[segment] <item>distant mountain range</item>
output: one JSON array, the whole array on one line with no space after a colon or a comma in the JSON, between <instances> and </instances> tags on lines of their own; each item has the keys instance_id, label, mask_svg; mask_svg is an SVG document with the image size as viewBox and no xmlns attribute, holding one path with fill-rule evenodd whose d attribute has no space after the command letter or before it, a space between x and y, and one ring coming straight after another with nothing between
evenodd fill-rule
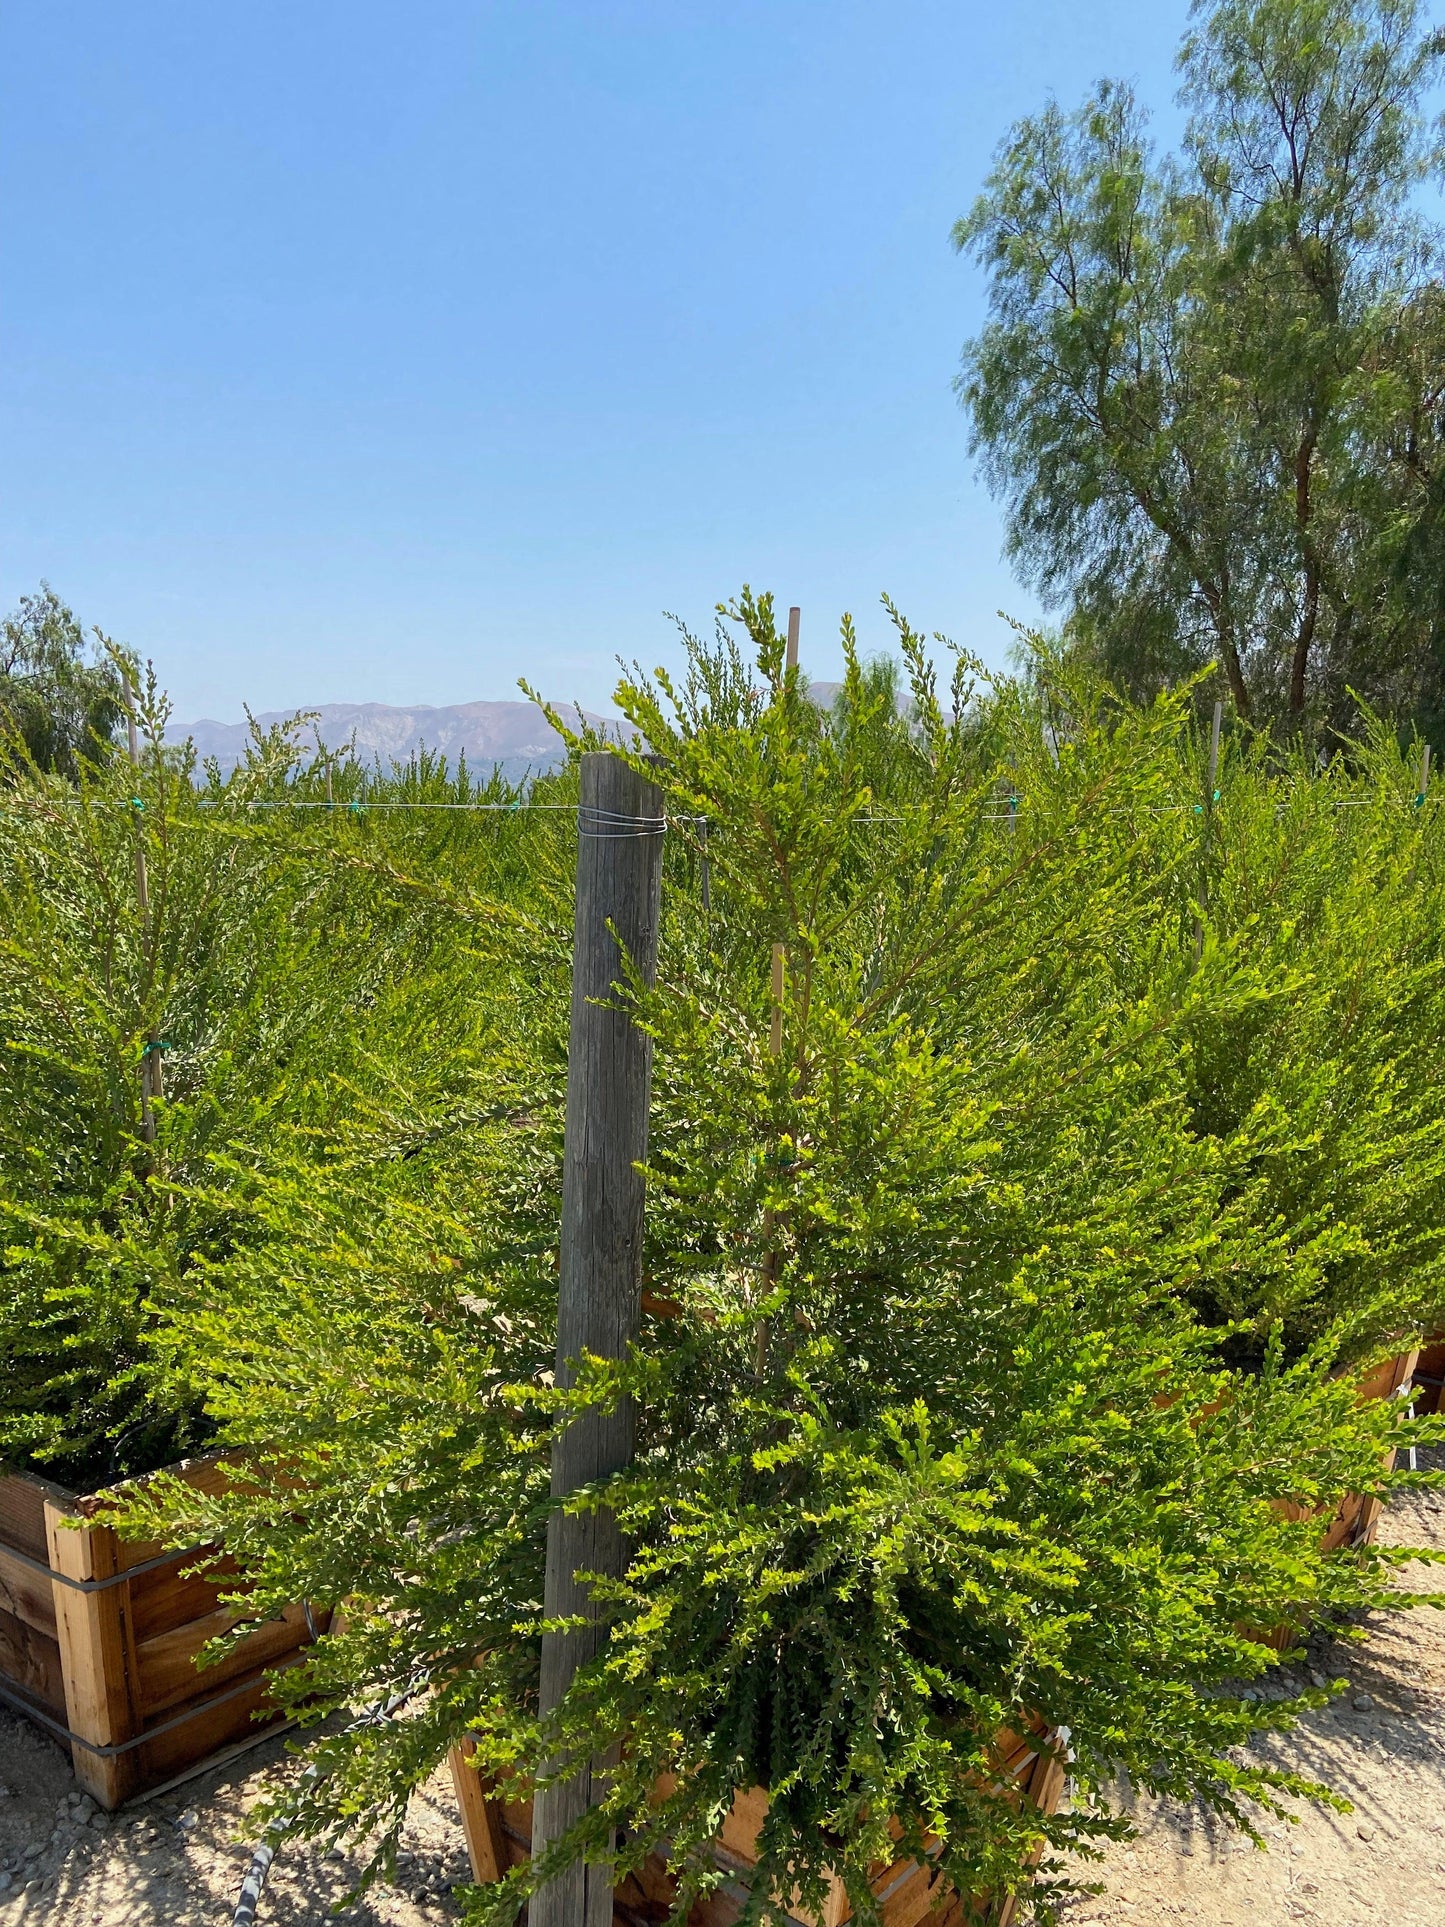
<instances>
[{"instance_id":1,"label":"distant mountain range","mask_svg":"<svg viewBox=\"0 0 1445 1927\"><path fill-rule=\"evenodd\" d=\"M515 701L481 701L448 706L397 707L376 703L318 705L314 712L314 732L327 749L339 752L352 745L359 760L368 765L379 759L383 767L406 760L422 747L445 756L453 768L463 754L471 771L485 777L496 764L510 780L556 766L566 756L562 741L534 704ZM191 739L202 762L213 757L226 774L242 761L250 738L250 726L203 719L190 723L171 723L166 738L176 743ZM572 725L579 716L613 732L627 727L619 721L558 703L558 712ZM264 729L289 721L297 711L262 712L254 719Z\"/></svg>"},{"instance_id":2,"label":"distant mountain range","mask_svg":"<svg viewBox=\"0 0 1445 1927\"><path fill-rule=\"evenodd\" d=\"M342 753L350 744L362 764L404 762L422 748L444 756L453 769L462 754L473 773L485 778L496 764L510 781L554 767L565 759L564 745L535 704L515 701L482 701L448 706L396 707L378 703L328 704L303 712L316 718L305 739L317 737L326 749ZM212 758L227 775L242 761L251 738L249 725L202 719L189 723L170 723L166 739L177 744L191 739L202 762ZM579 717L611 733L631 731L622 720L559 703L556 710L573 727ZM821 706L829 709L843 684L832 681L813 681L807 692ZM260 712L254 720L264 729L293 720L297 710Z\"/></svg>"}]
</instances>

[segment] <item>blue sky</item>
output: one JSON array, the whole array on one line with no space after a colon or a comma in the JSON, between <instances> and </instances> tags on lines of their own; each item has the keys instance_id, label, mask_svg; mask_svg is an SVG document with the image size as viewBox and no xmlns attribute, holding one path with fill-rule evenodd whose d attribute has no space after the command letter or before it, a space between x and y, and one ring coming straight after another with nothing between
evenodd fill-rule
<instances>
[{"instance_id":1,"label":"blue sky","mask_svg":"<svg viewBox=\"0 0 1445 1927\"><path fill-rule=\"evenodd\" d=\"M0 604L48 578L81 614L154 659L183 719L339 699L439 703L512 695L521 672L555 695L605 700L615 654L672 660L665 609L699 623L746 579L802 606L805 667L836 674L838 613L852 609L869 646L887 639L877 597L886 588L913 618L1002 661L1010 638L994 612L1037 613L1000 558L1001 520L973 470L950 380L983 307L981 279L948 242L1008 124L1053 91L1072 102L1100 72L1133 77L1172 134L1172 61L1186 7L1115 0L945 4L941 0L517 1L247 0L246 6L9 0L0 13L0 449Z\"/></svg>"}]
</instances>

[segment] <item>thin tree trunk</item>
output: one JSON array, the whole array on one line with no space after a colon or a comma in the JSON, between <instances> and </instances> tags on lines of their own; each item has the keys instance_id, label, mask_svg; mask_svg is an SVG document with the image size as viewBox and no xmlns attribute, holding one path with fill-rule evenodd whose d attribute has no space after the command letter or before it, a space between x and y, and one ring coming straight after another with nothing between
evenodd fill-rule
<instances>
[{"instance_id":1,"label":"thin tree trunk","mask_svg":"<svg viewBox=\"0 0 1445 1927\"><path fill-rule=\"evenodd\" d=\"M1318 568L1311 560L1306 566L1305 603L1296 635L1291 665L1289 705L1291 718L1296 724L1301 721L1305 712L1307 667L1317 625L1320 588Z\"/></svg>"},{"instance_id":2,"label":"thin tree trunk","mask_svg":"<svg viewBox=\"0 0 1445 1927\"><path fill-rule=\"evenodd\" d=\"M1295 517L1305 562L1305 587L1304 604L1297 629L1291 664L1289 707L1292 720L1297 723L1304 717L1308 663L1317 625L1320 593L1320 575L1317 556L1309 532L1312 515L1311 485L1313 456L1316 443L1315 429L1311 427L1300 444L1295 460Z\"/></svg>"}]
</instances>

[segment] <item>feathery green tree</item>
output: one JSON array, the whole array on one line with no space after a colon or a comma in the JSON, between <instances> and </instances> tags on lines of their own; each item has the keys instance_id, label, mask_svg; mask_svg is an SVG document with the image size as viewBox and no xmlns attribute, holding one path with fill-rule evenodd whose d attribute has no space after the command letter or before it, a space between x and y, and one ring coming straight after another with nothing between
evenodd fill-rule
<instances>
[{"instance_id":1,"label":"feathery green tree","mask_svg":"<svg viewBox=\"0 0 1445 1927\"><path fill-rule=\"evenodd\" d=\"M1010 552L1049 599L1066 610L1069 636L1134 694L1149 695L1217 659L1239 715L1294 731L1354 731L1357 696L1398 722L1438 717L1444 688L1445 298L1439 281L1440 233L1417 199L1422 183L1438 180L1443 150L1425 107L1445 51L1415 0L1200 0L1179 57L1190 121L1182 155L1158 157L1130 87L1107 80L1072 114L1053 103L1009 132L982 194L953 237L990 275L990 321L967 349L959 388L990 483L1007 503Z\"/></svg>"}]
</instances>

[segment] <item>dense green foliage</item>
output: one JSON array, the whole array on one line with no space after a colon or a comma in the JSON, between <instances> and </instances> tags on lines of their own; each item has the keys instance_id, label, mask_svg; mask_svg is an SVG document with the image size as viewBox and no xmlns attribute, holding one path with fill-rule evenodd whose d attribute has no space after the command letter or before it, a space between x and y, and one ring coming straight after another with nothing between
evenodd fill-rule
<instances>
[{"instance_id":1,"label":"dense green foliage","mask_svg":"<svg viewBox=\"0 0 1445 1927\"><path fill-rule=\"evenodd\" d=\"M424 764L381 781L345 765L335 775L336 811L322 810L324 775L304 765L298 730L257 738L247 763L225 783L162 745L165 710L153 689L142 693L143 762L78 766L73 780L24 762L0 809L0 1214L0 1458L26 1459L82 1487L169 1461L207 1435L207 1422L184 1386L158 1387L146 1347L158 1293L175 1292L252 1239L251 1172L297 1134L351 1131L351 1157L399 1158L477 1099L464 1056L451 1053L436 1001L466 1011L475 945L467 855L453 862L456 820L448 811L387 815L377 802L513 800L503 785L483 789ZM141 1067L149 1051L161 1058L163 1094L147 1141ZM492 890L505 891L507 837L501 833L484 866ZM145 860L148 908L140 910L136 859ZM395 1107L387 1067L408 1067Z\"/></svg>"},{"instance_id":2,"label":"dense green foliage","mask_svg":"<svg viewBox=\"0 0 1445 1927\"><path fill-rule=\"evenodd\" d=\"M1040 1829L990 1782L992 1736L1035 1713L1071 1729L1078 1800L1042 1830L1059 1847L1121 1825L1088 1800L1123 1763L1139 1782L1247 1821L1246 1801L1303 1789L1250 1759L1249 1734L1290 1714L1236 1695L1273 1655L1249 1630L1390 1599L1386 1554L1320 1550L1320 1520L1287 1512L1387 1486L1386 1448L1421 1433L1391 1404L1358 1405L1350 1371L1441 1316L1441 1133L1420 1083L1445 1018L1438 945L1440 816L1384 735L1323 776L1228 745L1214 803L1187 691L1132 709L1061 661L992 691L961 660L941 700L921 641L901 625L911 715L855 662L831 716L807 702L764 602L742 604L749 648L691 643L685 680L628 678L617 700L664 765L669 818L662 959L655 989L619 970L619 991L656 1043L645 1275L652 1315L630 1360L586 1365L565 1395L552 1384L572 827L563 811L478 818L402 862L399 826L345 858L334 817L289 818L287 851L310 872L382 875L397 907L427 893L435 934L349 1051L345 1104L269 1124L182 1187L158 1172L152 1188L226 1201L230 1245L193 1253L150 1287L162 1379L249 1455L250 1473L216 1499L161 1480L136 1500L136 1527L223 1540L257 1582L248 1610L345 1599L346 1622L281 1689L313 1714L428 1680L414 1717L325 1741L298 1821L304 1832L398 1824L410 1791L466 1730L485 1768L533 1772L623 1740L610 1810L555 1850L638 1857L666 1838L688 1894L714 1877L704 1847L734 1789L764 1781L773 1793L754 1905L840 1868L866 1921L865 1877L894 1815L915 1847L931 1833L958 1888L999 1893L1021 1880ZM535 1717L550 1433L590 1400L638 1400L638 1458L626 1478L576 1501L618 1506L633 1551L604 1652L545 1726ZM769 956L786 945L784 1051L770 1055ZM476 1898L477 1919L500 1924L522 1897L515 1887Z\"/></svg>"},{"instance_id":3,"label":"dense green foliage","mask_svg":"<svg viewBox=\"0 0 1445 1927\"><path fill-rule=\"evenodd\" d=\"M123 712L122 677L114 659L103 647L87 650L80 623L46 583L36 595L23 597L18 608L0 624L0 715L7 736L19 739L21 757L43 769L74 778L85 764L105 760Z\"/></svg>"},{"instance_id":4,"label":"dense green foliage","mask_svg":"<svg viewBox=\"0 0 1445 1927\"><path fill-rule=\"evenodd\" d=\"M1070 639L1135 694L1147 694L1217 660L1241 717L1353 734L1359 696L1406 725L1416 718L1440 741L1445 710L1445 298L1439 278L1440 230L1424 217L1421 184L1438 179L1442 149L1424 108L1445 54L1415 0L1196 0L1197 25L1179 56L1190 122L1181 156L1158 157L1131 89L1106 81L1072 114L1053 103L1009 132L982 195L954 237L990 274L990 322L968 348L960 388L990 480L1008 504L1010 553L1066 614Z\"/></svg>"}]
</instances>

